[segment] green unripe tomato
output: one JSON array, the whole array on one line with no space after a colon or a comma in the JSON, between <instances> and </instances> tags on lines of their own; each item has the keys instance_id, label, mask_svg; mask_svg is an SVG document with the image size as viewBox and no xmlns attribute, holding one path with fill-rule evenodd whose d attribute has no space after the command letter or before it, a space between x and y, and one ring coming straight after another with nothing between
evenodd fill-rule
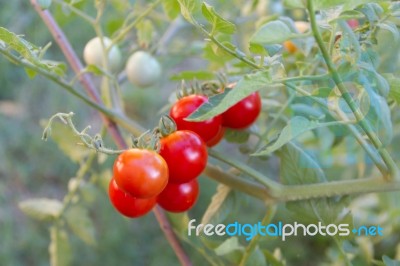
<instances>
[{"instance_id":1,"label":"green unripe tomato","mask_svg":"<svg viewBox=\"0 0 400 266\"><path fill-rule=\"evenodd\" d=\"M137 51L129 57L125 68L127 75L129 81L134 85L142 88L151 86L158 82L160 78L161 74L161 67L158 61L150 54L146 52L142 51Z\"/></svg>"},{"instance_id":2,"label":"green unripe tomato","mask_svg":"<svg viewBox=\"0 0 400 266\"><path fill-rule=\"evenodd\" d=\"M52 2L52 0L37 0L37 2L41 9L44 10L49 8Z\"/></svg>"},{"instance_id":3,"label":"green unripe tomato","mask_svg":"<svg viewBox=\"0 0 400 266\"><path fill-rule=\"evenodd\" d=\"M83 53L84 61L89 65L95 65L98 67L102 67L104 68L102 59L103 55L102 56L103 52L100 37L95 37L88 42L85 47ZM121 52L117 46L112 46L108 53L108 61L109 67L111 72L115 72L119 70L121 63ZM113 42L107 37L103 37L103 41L106 50L111 44Z\"/></svg>"}]
</instances>

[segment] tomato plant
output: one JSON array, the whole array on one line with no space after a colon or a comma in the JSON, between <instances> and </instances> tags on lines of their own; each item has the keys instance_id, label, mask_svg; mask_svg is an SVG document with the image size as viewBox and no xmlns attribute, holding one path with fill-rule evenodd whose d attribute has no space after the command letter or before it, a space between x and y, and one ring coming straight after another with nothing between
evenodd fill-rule
<instances>
[{"instance_id":1,"label":"tomato plant","mask_svg":"<svg viewBox=\"0 0 400 266\"><path fill-rule=\"evenodd\" d=\"M168 182L169 174L167 165L164 159L159 155L153 151L142 149L131 149L124 152L118 156L114 163L113 170L113 175L116 182L121 189L135 197L140 198L149 198L157 196L164 189Z\"/></svg>"},{"instance_id":2,"label":"tomato plant","mask_svg":"<svg viewBox=\"0 0 400 266\"><path fill-rule=\"evenodd\" d=\"M207 163L207 150L206 145L200 137L195 132L184 130L178 130L162 138L160 144L160 154L165 160L168 166L169 172L169 182L174 183L185 183L198 177L203 171Z\"/></svg>"},{"instance_id":3,"label":"tomato plant","mask_svg":"<svg viewBox=\"0 0 400 266\"><path fill-rule=\"evenodd\" d=\"M197 179L194 179L188 182L176 184L177 183L170 183L157 198L157 203L164 209L170 212L184 212L190 210L196 202L198 197L199 191L199 187Z\"/></svg>"},{"instance_id":4,"label":"tomato plant","mask_svg":"<svg viewBox=\"0 0 400 266\"><path fill-rule=\"evenodd\" d=\"M231 1L166 0L108 1L30 1L33 7L10 0L0 10L0 38L0 55L11 64L1 62L0 121L2 128L0 162L0 176L13 177L0 180L0 222L4 229L0 260L7 265L48 265L41 255L48 251L51 265L101 264L184 265L396 265L400 256L400 229L397 225L400 179L398 144L400 140L400 41L399 2L386 0L338 1L307 0ZM168 115L175 121L178 130L166 131L159 118ZM31 223L15 209L16 201L21 212L43 223L39 226ZM38 140L39 125L43 127L44 144ZM131 86L149 89L132 91ZM56 113L47 120L41 120L50 113ZM137 219L123 219L118 213Z\"/></svg>"},{"instance_id":5,"label":"tomato plant","mask_svg":"<svg viewBox=\"0 0 400 266\"><path fill-rule=\"evenodd\" d=\"M150 198L145 198L145 199L133 197L133 196L120 189L114 179L111 179L109 186L109 191L108 191L111 202L117 211L121 213L121 214L130 218L136 218L144 215L148 213L155 206L156 202L156 197Z\"/></svg>"}]
</instances>

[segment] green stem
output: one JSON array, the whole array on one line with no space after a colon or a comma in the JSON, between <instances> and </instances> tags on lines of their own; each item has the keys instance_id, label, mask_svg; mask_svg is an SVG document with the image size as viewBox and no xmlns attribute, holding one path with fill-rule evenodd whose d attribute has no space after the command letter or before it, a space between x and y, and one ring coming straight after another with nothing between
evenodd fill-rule
<instances>
[{"instance_id":1,"label":"green stem","mask_svg":"<svg viewBox=\"0 0 400 266\"><path fill-rule=\"evenodd\" d=\"M84 102L91 107L99 111L108 117L115 122L128 129L132 134L136 136L140 136L145 130L142 126L133 121L128 119L122 114L113 111L89 99L87 96L76 90L67 82L63 80L58 76L39 67L33 64L14 55L10 52L4 49L0 48L0 53L4 55L11 60L16 63L26 68L33 70L38 73L55 83L70 93Z\"/></svg>"},{"instance_id":2,"label":"green stem","mask_svg":"<svg viewBox=\"0 0 400 266\"><path fill-rule=\"evenodd\" d=\"M63 205L59 214L57 218L60 218L63 214L70 204L75 195L79 188L83 180L86 173L90 170L95 158L96 158L96 154L94 153L90 153L87 158L86 161L82 164L78 170L75 178L76 184L73 188L73 189L68 191L68 192L64 197L63 201Z\"/></svg>"},{"instance_id":3,"label":"green stem","mask_svg":"<svg viewBox=\"0 0 400 266\"><path fill-rule=\"evenodd\" d=\"M282 186L280 183L276 182L264 175L243 163L230 158L221 154L214 150L210 149L209 148L208 154L213 157L245 173L259 182L264 185L270 190L272 195L278 194Z\"/></svg>"},{"instance_id":4,"label":"green stem","mask_svg":"<svg viewBox=\"0 0 400 266\"><path fill-rule=\"evenodd\" d=\"M239 266L245 266L247 262L247 261L257 246L259 240L261 236L260 234L256 234L251 240L244 253L239 264ZM267 205L267 210L265 215L261 222L262 225L265 226L270 223L275 215L276 211L276 205Z\"/></svg>"},{"instance_id":5,"label":"green stem","mask_svg":"<svg viewBox=\"0 0 400 266\"><path fill-rule=\"evenodd\" d=\"M135 26L153 10L158 5L163 1L161 0L156 0L156 1L149 5L147 9L140 13L140 15L136 17L136 19L131 23L123 28L121 31L117 32L117 34L113 39L111 46L121 41Z\"/></svg>"},{"instance_id":6,"label":"green stem","mask_svg":"<svg viewBox=\"0 0 400 266\"><path fill-rule=\"evenodd\" d=\"M394 161L388 152L383 146L377 135L376 135L368 121L364 117L361 111L356 104L354 100L345 86L334 64L331 59L318 28L316 20L314 7L313 0L307 0L307 7L309 14L311 26L315 39L318 45L329 71L330 72L335 83L342 95L342 96L352 111L359 123L359 124L366 134L372 143L379 153L389 170L391 176L384 175L384 178L388 180L395 178L398 178L398 173L399 171Z\"/></svg>"},{"instance_id":7,"label":"green stem","mask_svg":"<svg viewBox=\"0 0 400 266\"><path fill-rule=\"evenodd\" d=\"M361 193L382 192L395 191L400 190L400 182L395 181L389 182L378 177L371 178L368 178L352 180L332 181L323 183L285 186L282 189L278 201L293 201L317 198L339 196L361 194Z\"/></svg>"},{"instance_id":8,"label":"green stem","mask_svg":"<svg viewBox=\"0 0 400 266\"><path fill-rule=\"evenodd\" d=\"M210 178L218 182L226 185L232 188L264 201L274 201L275 199L271 194L265 187L258 184L254 182L243 179L227 172L216 166L212 165L209 163L204 170L204 174Z\"/></svg>"}]
</instances>

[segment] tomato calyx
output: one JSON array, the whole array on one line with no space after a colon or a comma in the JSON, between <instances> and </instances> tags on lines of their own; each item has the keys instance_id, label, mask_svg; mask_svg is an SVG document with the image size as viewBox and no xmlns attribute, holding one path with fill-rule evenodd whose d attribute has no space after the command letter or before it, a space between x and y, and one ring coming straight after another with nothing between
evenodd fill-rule
<instances>
[{"instance_id":1,"label":"tomato calyx","mask_svg":"<svg viewBox=\"0 0 400 266\"><path fill-rule=\"evenodd\" d=\"M148 130L138 137L136 138L132 137L132 148L143 149L154 151L158 153L160 149L160 141L159 130L160 129L156 128L152 130L153 131Z\"/></svg>"},{"instance_id":2,"label":"tomato calyx","mask_svg":"<svg viewBox=\"0 0 400 266\"><path fill-rule=\"evenodd\" d=\"M160 137L165 137L173 133L177 130L177 126L174 120L168 115L163 115L160 120L159 123L158 128L159 134L162 136Z\"/></svg>"}]
</instances>

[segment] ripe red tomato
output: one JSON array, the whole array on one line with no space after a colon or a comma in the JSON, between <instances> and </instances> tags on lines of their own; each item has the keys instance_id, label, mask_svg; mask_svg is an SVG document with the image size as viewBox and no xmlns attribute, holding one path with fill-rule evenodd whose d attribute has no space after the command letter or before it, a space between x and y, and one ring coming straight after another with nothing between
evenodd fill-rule
<instances>
[{"instance_id":1,"label":"ripe red tomato","mask_svg":"<svg viewBox=\"0 0 400 266\"><path fill-rule=\"evenodd\" d=\"M193 180L187 183L178 184L170 183L167 186L163 191L157 198L157 203L164 209L170 212L183 212L188 210L193 207L197 200L199 192L199 187L197 179L193 179Z\"/></svg>"},{"instance_id":2,"label":"ripe red tomato","mask_svg":"<svg viewBox=\"0 0 400 266\"><path fill-rule=\"evenodd\" d=\"M114 177L109 184L109 197L112 204L118 212L127 217L134 218L142 216L148 213L155 205L157 201L156 197L144 199L136 198L120 189L115 181Z\"/></svg>"},{"instance_id":3,"label":"ripe red tomato","mask_svg":"<svg viewBox=\"0 0 400 266\"><path fill-rule=\"evenodd\" d=\"M160 143L161 145L160 154L165 160L169 169L169 182L176 183L185 183L199 176L206 166L208 157L206 145L199 135L191 131L185 130L179 130L161 139Z\"/></svg>"},{"instance_id":4,"label":"ripe red tomato","mask_svg":"<svg viewBox=\"0 0 400 266\"><path fill-rule=\"evenodd\" d=\"M178 130L190 130L198 134L206 143L215 137L221 129L222 117L219 115L207 120L199 122L194 122L183 120L192 114L199 106L208 101L207 97L202 95L189 95L178 100L173 106L170 111L170 115L176 123Z\"/></svg>"},{"instance_id":5,"label":"ripe red tomato","mask_svg":"<svg viewBox=\"0 0 400 266\"><path fill-rule=\"evenodd\" d=\"M149 198L157 196L164 189L168 182L168 167L164 159L158 154L156 152L144 149L131 149L120 154L114 163L113 169L115 181L122 190L138 198Z\"/></svg>"},{"instance_id":6,"label":"ripe red tomato","mask_svg":"<svg viewBox=\"0 0 400 266\"><path fill-rule=\"evenodd\" d=\"M254 92L231 107L222 114L223 120L223 126L230 128L237 129L243 129L248 127L255 122L261 111L262 104L261 102L261 98L258 92Z\"/></svg>"},{"instance_id":7,"label":"ripe red tomato","mask_svg":"<svg viewBox=\"0 0 400 266\"><path fill-rule=\"evenodd\" d=\"M219 133L212 139L205 144L209 147L217 146L216 145L223 139L225 132L226 128L225 127L221 127L221 129Z\"/></svg>"}]
</instances>

